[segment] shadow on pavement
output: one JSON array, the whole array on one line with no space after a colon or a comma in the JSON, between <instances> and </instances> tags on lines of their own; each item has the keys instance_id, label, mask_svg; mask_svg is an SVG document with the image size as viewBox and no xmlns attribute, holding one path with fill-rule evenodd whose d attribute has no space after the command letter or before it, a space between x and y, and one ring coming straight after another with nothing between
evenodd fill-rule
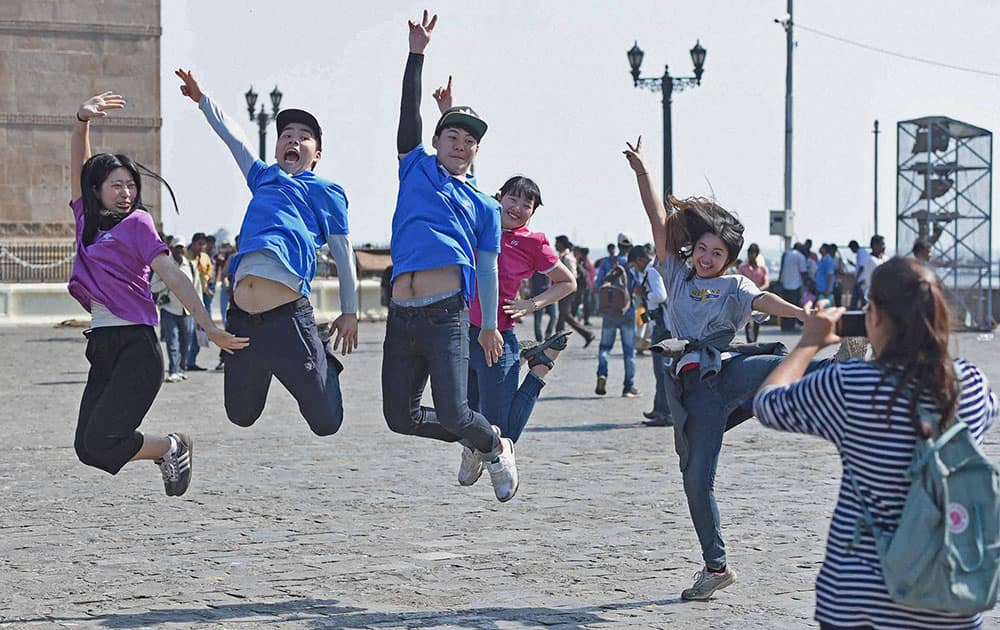
<instances>
[{"instance_id":1,"label":"shadow on pavement","mask_svg":"<svg viewBox=\"0 0 1000 630\"><path fill-rule=\"evenodd\" d=\"M525 432L576 432L599 431L606 431L622 429L633 429L642 426L641 424L634 422L627 424L601 423L560 426L529 426L525 428Z\"/></svg>"},{"instance_id":2,"label":"shadow on pavement","mask_svg":"<svg viewBox=\"0 0 1000 630\"><path fill-rule=\"evenodd\" d=\"M40 386L48 386L71 385L78 385L85 384L88 382L85 380L69 380L65 381L36 382L31 385Z\"/></svg>"},{"instance_id":3,"label":"shadow on pavement","mask_svg":"<svg viewBox=\"0 0 1000 630\"><path fill-rule=\"evenodd\" d=\"M683 603L679 598L655 601L625 602L578 608L525 607L521 608L480 608L434 611L412 611L389 613L370 612L363 608L338 605L338 600L322 600L305 598L271 603L244 603L193 608L170 608L120 614L110 613L79 617L46 616L37 618L0 621L0 627L10 627L33 623L90 622L106 628L126 629L155 627L166 624L198 625L243 619L249 622L283 623L300 622L317 629L341 629L386 626L416 628L448 626L472 630L494 630L510 622L574 629L615 621L601 616L603 612Z\"/></svg>"}]
</instances>

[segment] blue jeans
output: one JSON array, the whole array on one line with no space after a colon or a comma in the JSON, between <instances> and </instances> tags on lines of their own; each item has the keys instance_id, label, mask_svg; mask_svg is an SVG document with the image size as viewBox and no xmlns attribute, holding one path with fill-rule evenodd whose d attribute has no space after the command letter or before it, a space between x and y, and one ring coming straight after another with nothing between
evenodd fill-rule
<instances>
[{"instance_id":1,"label":"blue jeans","mask_svg":"<svg viewBox=\"0 0 1000 630\"><path fill-rule=\"evenodd\" d=\"M666 419L671 417L664 387L664 379L670 378L668 372L671 364L662 354L656 353L652 353L652 364L654 375L656 389L654 399L652 412L658 418Z\"/></svg>"},{"instance_id":2,"label":"blue jeans","mask_svg":"<svg viewBox=\"0 0 1000 630\"><path fill-rule=\"evenodd\" d=\"M461 441L464 445L484 453L495 453L499 447L499 440L487 419L470 408L468 400L469 360L468 315L462 295L458 294L424 307L404 307L390 304L383 350L382 373L383 412L388 426L394 432L450 442ZM435 408L421 407L421 398L429 379Z\"/></svg>"},{"instance_id":3,"label":"blue jeans","mask_svg":"<svg viewBox=\"0 0 1000 630\"><path fill-rule=\"evenodd\" d=\"M688 465L682 474L689 510L701 547L706 566L710 569L721 569L726 563L725 545L722 538L720 516L714 492L714 482L724 433L752 416L752 401L755 394L770 373L785 357L775 355L738 355L725 362L720 372L701 381L697 369L682 373L683 404L689 415L684 427L688 443ZM828 364L829 360L813 360L807 370L809 372Z\"/></svg>"},{"instance_id":4,"label":"blue jeans","mask_svg":"<svg viewBox=\"0 0 1000 630\"><path fill-rule=\"evenodd\" d=\"M168 360L168 374L174 374L179 373L186 368L187 363L182 349L188 348L194 329L194 323L192 315L175 315L161 308L160 312L161 328L161 338L166 345Z\"/></svg>"},{"instance_id":5,"label":"blue jeans","mask_svg":"<svg viewBox=\"0 0 1000 630\"><path fill-rule=\"evenodd\" d=\"M223 324L223 328L225 328L227 322L228 314L229 295L225 287L221 287L219 292L221 319Z\"/></svg>"},{"instance_id":6,"label":"blue jeans","mask_svg":"<svg viewBox=\"0 0 1000 630\"><path fill-rule=\"evenodd\" d=\"M515 443L524 429L544 384L543 380L529 371L522 384L518 387L520 364L518 340L512 330L503 331L504 351L497 363L487 368L484 352L478 342L480 328L470 325L469 336L469 371L468 394L470 408L483 414L488 421L500 428L502 436L511 438Z\"/></svg>"},{"instance_id":7,"label":"blue jeans","mask_svg":"<svg viewBox=\"0 0 1000 630\"><path fill-rule=\"evenodd\" d=\"M635 312L631 309L621 316L603 315L599 350L597 375L606 377L608 373L608 360L611 349L615 342L616 334L620 331L625 368L625 373L623 389L627 390L634 386L635 365Z\"/></svg>"},{"instance_id":8,"label":"blue jeans","mask_svg":"<svg viewBox=\"0 0 1000 630\"><path fill-rule=\"evenodd\" d=\"M186 365L191 366L196 365L196 360L200 349L198 342L197 335L193 334L191 339L187 357ZM203 303L210 317L211 315L211 306L214 296L208 293L203 293Z\"/></svg>"},{"instance_id":9,"label":"blue jeans","mask_svg":"<svg viewBox=\"0 0 1000 630\"><path fill-rule=\"evenodd\" d=\"M343 421L343 403L339 377L342 366L319 336L309 298L302 298L254 315L244 311L235 303L230 304L227 330L235 335L248 337L252 340L250 346L226 356L224 379L224 401L227 415L231 422L243 427L250 427L263 412L272 378L276 377L295 399L302 415L315 435L325 436L337 433Z\"/></svg>"}]
</instances>

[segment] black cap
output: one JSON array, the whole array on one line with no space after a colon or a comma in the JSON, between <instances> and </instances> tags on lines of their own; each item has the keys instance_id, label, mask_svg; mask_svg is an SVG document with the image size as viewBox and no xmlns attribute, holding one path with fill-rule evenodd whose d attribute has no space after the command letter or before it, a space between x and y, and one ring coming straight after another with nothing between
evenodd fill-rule
<instances>
[{"instance_id":1,"label":"black cap","mask_svg":"<svg viewBox=\"0 0 1000 630\"><path fill-rule=\"evenodd\" d=\"M465 130L472 135L478 143L486 133L488 126L486 122L480 118L476 112L471 108L467 106L455 106L444 111L436 126L434 134L436 136L440 134L441 130L447 127L457 127Z\"/></svg>"},{"instance_id":2,"label":"black cap","mask_svg":"<svg viewBox=\"0 0 1000 630\"><path fill-rule=\"evenodd\" d=\"M317 143L317 150L322 150L322 131L316 118L311 114L303 110L297 109L284 109L277 114L276 121L277 130L279 135L288 124L295 123L299 123L304 125L312 131Z\"/></svg>"}]
</instances>

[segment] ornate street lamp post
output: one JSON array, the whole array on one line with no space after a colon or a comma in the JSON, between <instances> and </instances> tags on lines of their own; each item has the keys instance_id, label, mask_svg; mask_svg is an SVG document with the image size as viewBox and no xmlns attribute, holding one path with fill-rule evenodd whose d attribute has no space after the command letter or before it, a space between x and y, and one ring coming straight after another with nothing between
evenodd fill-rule
<instances>
[{"instance_id":1,"label":"ornate street lamp post","mask_svg":"<svg viewBox=\"0 0 1000 630\"><path fill-rule=\"evenodd\" d=\"M255 113L255 106L257 101L258 95L251 86L245 95L249 116L251 121L257 120L259 130L259 158L266 163L266 132L268 123L275 118L279 110L283 94L280 91L276 85L269 95L272 106L272 114L268 115L262 102L259 112Z\"/></svg>"},{"instance_id":2,"label":"ornate street lamp post","mask_svg":"<svg viewBox=\"0 0 1000 630\"><path fill-rule=\"evenodd\" d=\"M675 77L670 75L668 66L664 66L664 74L660 77L640 77L640 68L645 52L637 46L637 41L627 53L628 60L635 87L662 93L663 119L663 195L672 194L672 154L671 111L672 94L700 84L707 52L697 40L695 45L690 51L694 75L689 77Z\"/></svg>"}]
</instances>

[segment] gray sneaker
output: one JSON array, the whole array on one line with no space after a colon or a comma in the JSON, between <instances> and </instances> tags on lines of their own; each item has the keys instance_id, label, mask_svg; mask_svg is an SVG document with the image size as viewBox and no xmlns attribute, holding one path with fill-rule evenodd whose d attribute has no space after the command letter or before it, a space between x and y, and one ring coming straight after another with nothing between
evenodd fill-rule
<instances>
[{"instance_id":1,"label":"gray sneaker","mask_svg":"<svg viewBox=\"0 0 1000 630\"><path fill-rule=\"evenodd\" d=\"M519 483L519 479L515 461L513 441L508 438L501 438L501 451L496 459L485 463L486 468L490 475L496 498L501 502L507 502L515 496Z\"/></svg>"},{"instance_id":2,"label":"gray sneaker","mask_svg":"<svg viewBox=\"0 0 1000 630\"><path fill-rule=\"evenodd\" d=\"M484 462L479 452L466 446L463 446L461 463L458 475L458 483L462 486L470 486L475 484L482 474L484 467ZM492 428L498 437L501 433L499 427L493 425Z\"/></svg>"},{"instance_id":3,"label":"gray sneaker","mask_svg":"<svg viewBox=\"0 0 1000 630\"><path fill-rule=\"evenodd\" d=\"M168 436L174 438L178 444L178 448L172 455L168 454L154 461L160 468L167 496L181 496L186 492L191 480L193 442L187 435L179 433L173 433Z\"/></svg>"},{"instance_id":4,"label":"gray sneaker","mask_svg":"<svg viewBox=\"0 0 1000 630\"><path fill-rule=\"evenodd\" d=\"M718 590L729 586L736 581L736 573L727 567L725 573L713 573L706 568L700 571L695 574L695 583L689 588L684 590L681 595L682 600L706 600L710 599L714 592Z\"/></svg>"}]
</instances>

